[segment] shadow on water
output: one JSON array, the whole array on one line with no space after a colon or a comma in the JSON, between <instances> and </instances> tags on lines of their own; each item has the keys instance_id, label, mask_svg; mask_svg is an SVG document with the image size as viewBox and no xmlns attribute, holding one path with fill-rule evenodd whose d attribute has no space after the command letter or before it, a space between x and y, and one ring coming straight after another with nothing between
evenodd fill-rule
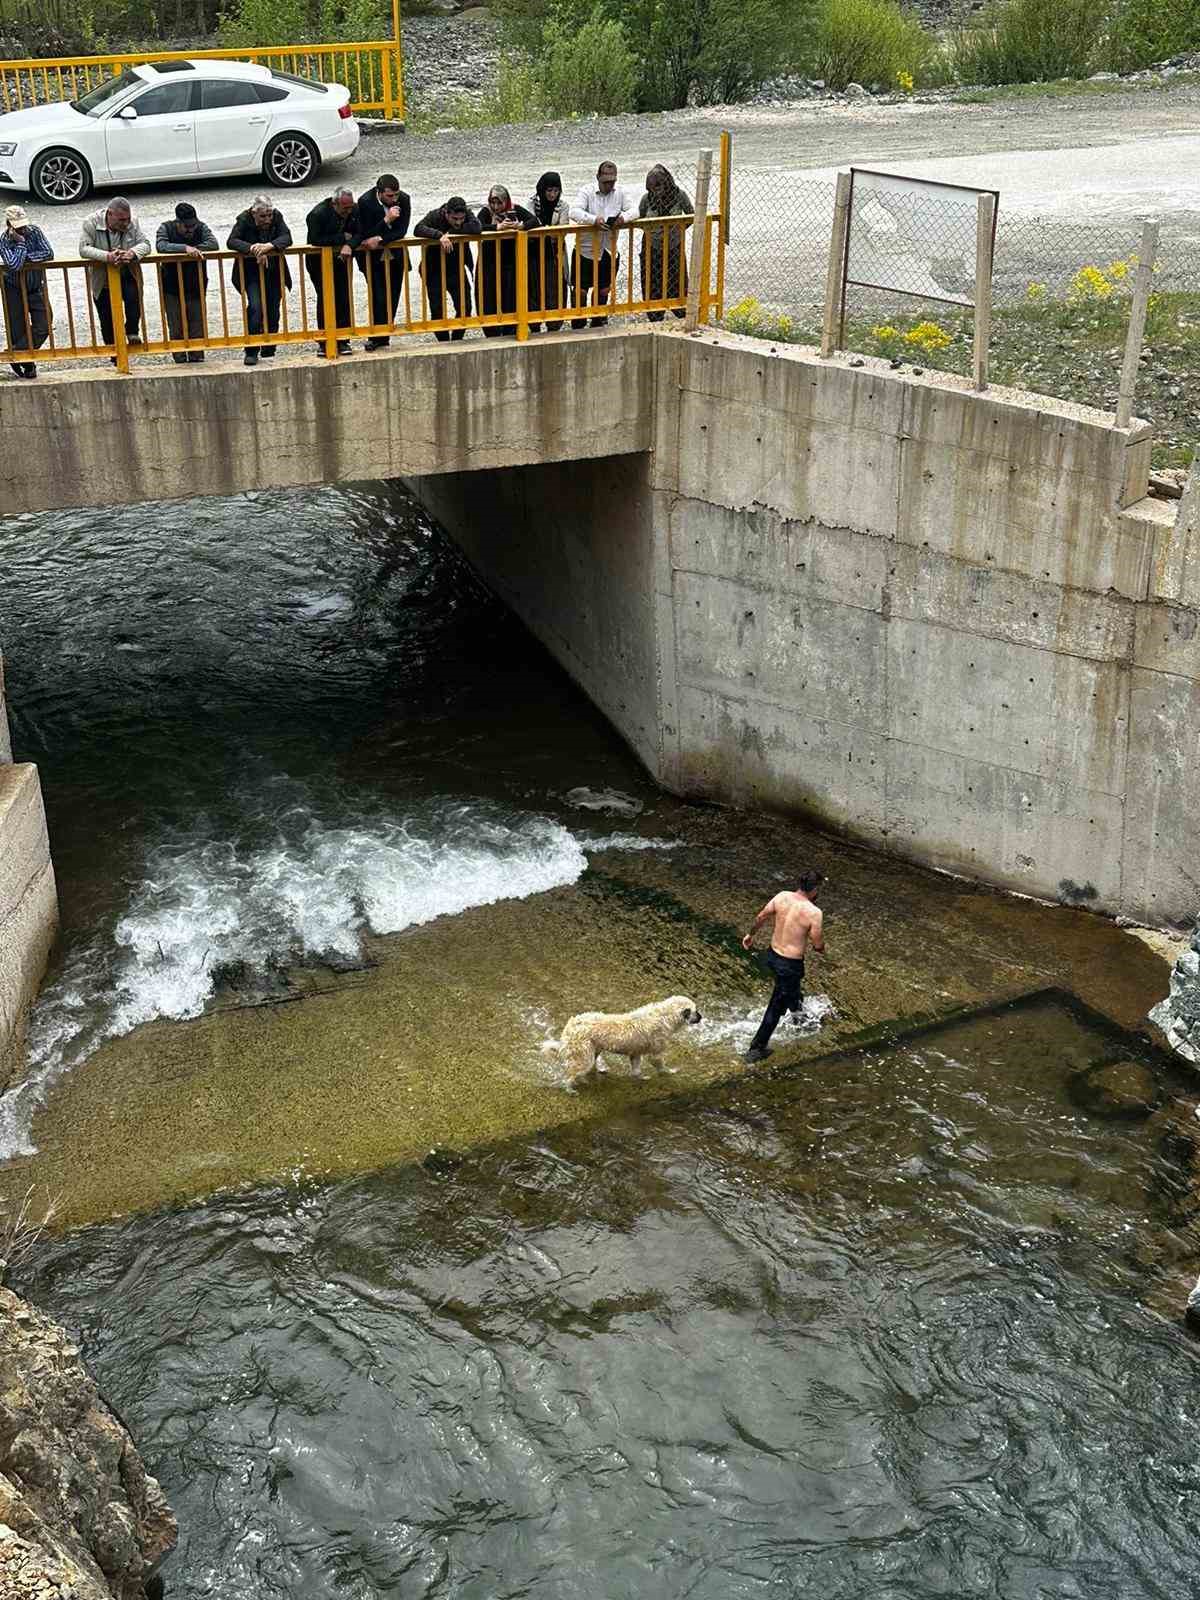
<instances>
[{"instance_id":1,"label":"shadow on water","mask_svg":"<svg viewBox=\"0 0 1200 1600\"><path fill-rule=\"evenodd\" d=\"M168 1575L176 1596L553 1596L557 1600L818 1595L827 1600L1069 1596L1128 1600L1190 1593L1200 1559L1196 1349L1144 1306L1179 1166L1163 1149L1178 1086L1157 1054L1063 994L1041 993L1003 1007L594 1124L339 1184L251 1192L50 1242L25 1288L73 1327L178 1509L184 1537ZM1071 1097L1072 1078L1131 1055L1161 1089L1161 1109L1125 1120L1086 1114Z\"/></svg>"}]
</instances>

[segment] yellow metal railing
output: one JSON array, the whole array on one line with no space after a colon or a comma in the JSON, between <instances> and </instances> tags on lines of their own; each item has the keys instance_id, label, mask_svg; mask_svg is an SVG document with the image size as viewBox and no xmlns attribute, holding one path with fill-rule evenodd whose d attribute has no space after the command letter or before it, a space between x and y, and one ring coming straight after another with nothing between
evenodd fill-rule
<instances>
[{"instance_id":1,"label":"yellow metal railing","mask_svg":"<svg viewBox=\"0 0 1200 1600\"><path fill-rule=\"evenodd\" d=\"M266 48L214 49L177 52L141 52L83 57L39 58L0 61L0 110L7 112L42 103L77 99L102 82L130 66L181 60L231 60L251 62L319 81L344 84L349 90L354 112L377 112L387 119L404 121L405 113L402 49L398 39L389 41L278 46Z\"/></svg>"},{"instance_id":2,"label":"yellow metal railing","mask_svg":"<svg viewBox=\"0 0 1200 1600\"><path fill-rule=\"evenodd\" d=\"M615 317L684 318L688 299L688 236L695 218L663 216L620 225L603 268L605 228L568 227L454 236L448 242L418 238L343 255L330 248L298 247L254 257L223 250L196 257L151 254L135 266L71 259L28 264L2 290L6 344L0 360L12 364L107 357L123 373L133 357L171 354L180 363L214 350L274 351L275 347L315 342L328 358L350 339L429 334L460 340L469 329L526 340L532 331L602 324ZM708 323L723 301L720 211L704 217L698 317Z\"/></svg>"}]
</instances>

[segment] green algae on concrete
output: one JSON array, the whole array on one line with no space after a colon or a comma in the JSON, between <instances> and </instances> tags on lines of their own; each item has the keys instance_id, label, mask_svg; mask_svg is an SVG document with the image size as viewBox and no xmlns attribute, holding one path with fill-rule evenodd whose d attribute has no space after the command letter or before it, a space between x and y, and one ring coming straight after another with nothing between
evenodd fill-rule
<instances>
[{"instance_id":1,"label":"green algae on concrete","mask_svg":"<svg viewBox=\"0 0 1200 1600\"><path fill-rule=\"evenodd\" d=\"M845 845L784 820L666 803L662 817L684 847L668 852L605 852L575 886L479 908L369 943L371 969L325 978L288 1004L219 1005L193 1022L149 1024L106 1044L59 1083L33 1125L38 1154L0 1171L0 1193L34 1185L57 1198L64 1226L185 1201L237 1185L349 1174L422 1157L433 1148L463 1149L567 1123L607 1116L744 1071L727 1043L701 1043L684 1031L670 1050L677 1075L634 1081L617 1071L575 1092L566 1091L539 1042L577 1009L624 1009L677 991L692 994L705 1012L745 1011L765 1000L768 981L737 943L758 905L812 861L825 870L828 956L811 962L808 989L829 994L838 1014L817 1035L800 1039L781 1028L771 1066L817 1057L856 1037L1057 985L1126 1027L1137 1027L1167 986L1168 968L1156 953L1097 916L1008 897Z\"/></svg>"}]
</instances>

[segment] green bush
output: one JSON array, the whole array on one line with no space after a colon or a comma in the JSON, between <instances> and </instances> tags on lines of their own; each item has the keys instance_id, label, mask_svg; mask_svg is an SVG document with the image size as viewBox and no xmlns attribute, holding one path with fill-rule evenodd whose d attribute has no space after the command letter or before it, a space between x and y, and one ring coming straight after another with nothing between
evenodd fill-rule
<instances>
[{"instance_id":1,"label":"green bush","mask_svg":"<svg viewBox=\"0 0 1200 1600\"><path fill-rule=\"evenodd\" d=\"M265 45L347 41L361 42L391 37L391 13L384 0L234 0L231 9L220 13L219 30L222 44L230 48L246 48Z\"/></svg>"},{"instance_id":2,"label":"green bush","mask_svg":"<svg viewBox=\"0 0 1200 1600\"><path fill-rule=\"evenodd\" d=\"M580 26L573 26L567 17L553 16L544 32L542 52L533 72L541 83L546 103L553 115L584 114L616 115L633 109L637 85L637 64L622 23L607 16L599 5Z\"/></svg>"},{"instance_id":3,"label":"green bush","mask_svg":"<svg viewBox=\"0 0 1200 1600\"><path fill-rule=\"evenodd\" d=\"M936 50L935 42L916 17L892 0L825 0L810 44L810 69L832 89L844 89L850 82L896 89L902 73L917 82L926 74Z\"/></svg>"},{"instance_id":4,"label":"green bush","mask_svg":"<svg viewBox=\"0 0 1200 1600\"><path fill-rule=\"evenodd\" d=\"M601 21L620 27L622 36L615 87L621 89L628 60L634 61L634 87L626 109L657 110L677 108L693 102L708 104L745 99L765 78L797 67L805 56L816 0L598 0L511 0L494 0L493 8L502 21L506 45L540 62L554 65L571 57L570 42ZM587 105L569 92L551 96L563 110L593 108L596 100L616 101L622 97L608 89L598 95L593 87ZM576 49L575 63L588 81L595 77L595 67Z\"/></svg>"},{"instance_id":5,"label":"green bush","mask_svg":"<svg viewBox=\"0 0 1200 1600\"><path fill-rule=\"evenodd\" d=\"M1104 63L1113 70L1129 71L1150 65L1182 52L1200 48L1200 0L1119 0L1111 25Z\"/></svg>"},{"instance_id":6,"label":"green bush","mask_svg":"<svg viewBox=\"0 0 1200 1600\"><path fill-rule=\"evenodd\" d=\"M995 85L1087 77L1100 65L1108 31L1110 11L1104 0L993 0L975 23L961 30L950 48L956 77L963 83Z\"/></svg>"},{"instance_id":7,"label":"green bush","mask_svg":"<svg viewBox=\"0 0 1200 1600\"><path fill-rule=\"evenodd\" d=\"M702 104L729 103L745 100L766 78L794 69L803 58L813 19L813 0L635 0L627 8L628 35L639 57L638 106L646 110L675 109L695 101Z\"/></svg>"}]
</instances>

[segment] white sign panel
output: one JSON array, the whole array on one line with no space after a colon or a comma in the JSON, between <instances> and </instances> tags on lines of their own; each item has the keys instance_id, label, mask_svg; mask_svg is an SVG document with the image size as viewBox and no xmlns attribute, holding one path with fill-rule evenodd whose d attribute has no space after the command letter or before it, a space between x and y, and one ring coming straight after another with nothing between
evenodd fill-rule
<instances>
[{"instance_id":1,"label":"white sign panel","mask_svg":"<svg viewBox=\"0 0 1200 1600\"><path fill-rule=\"evenodd\" d=\"M975 301L978 201L981 194L995 193L866 170L851 168L852 182L844 284L873 288L970 307Z\"/></svg>"}]
</instances>

